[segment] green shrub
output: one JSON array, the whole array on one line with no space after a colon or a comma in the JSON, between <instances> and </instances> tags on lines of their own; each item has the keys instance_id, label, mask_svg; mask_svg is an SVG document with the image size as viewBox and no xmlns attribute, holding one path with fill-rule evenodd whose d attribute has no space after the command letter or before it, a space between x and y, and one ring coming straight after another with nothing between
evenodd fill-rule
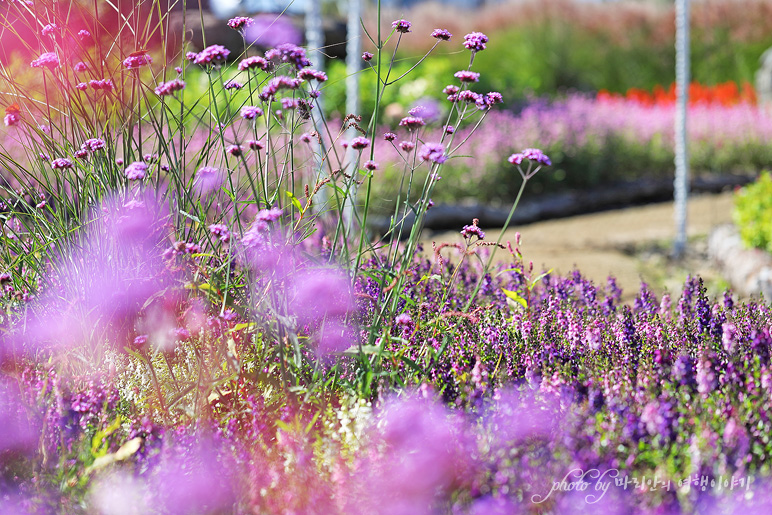
<instances>
[{"instance_id":1,"label":"green shrub","mask_svg":"<svg viewBox=\"0 0 772 515\"><path fill-rule=\"evenodd\" d=\"M769 171L764 171L755 182L739 190L735 198L734 220L739 227L742 240L747 246L766 250L772 253L772 177Z\"/></svg>"}]
</instances>

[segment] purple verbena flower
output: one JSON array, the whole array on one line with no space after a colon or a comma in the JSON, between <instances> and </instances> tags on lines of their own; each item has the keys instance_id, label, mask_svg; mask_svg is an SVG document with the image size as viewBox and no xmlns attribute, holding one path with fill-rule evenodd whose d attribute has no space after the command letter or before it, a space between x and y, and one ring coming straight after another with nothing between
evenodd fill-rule
<instances>
[{"instance_id":1,"label":"purple verbena flower","mask_svg":"<svg viewBox=\"0 0 772 515\"><path fill-rule=\"evenodd\" d=\"M167 82L161 82L155 89L155 93L160 96L165 96L172 95L174 92L183 90L186 86L185 82L179 79L174 79Z\"/></svg>"},{"instance_id":2,"label":"purple verbena flower","mask_svg":"<svg viewBox=\"0 0 772 515\"><path fill-rule=\"evenodd\" d=\"M218 238L222 243L228 243L230 239L231 234L228 228L225 224L212 224L208 227L211 234Z\"/></svg>"},{"instance_id":3,"label":"purple verbena flower","mask_svg":"<svg viewBox=\"0 0 772 515\"><path fill-rule=\"evenodd\" d=\"M392 26L394 30L400 33L409 33L411 26L411 22L403 19L399 19L392 22Z\"/></svg>"},{"instance_id":4,"label":"purple verbena flower","mask_svg":"<svg viewBox=\"0 0 772 515\"><path fill-rule=\"evenodd\" d=\"M227 26L237 30L250 26L254 21L252 18L240 16L238 16L231 19L227 22Z\"/></svg>"},{"instance_id":5,"label":"purple verbena flower","mask_svg":"<svg viewBox=\"0 0 772 515\"><path fill-rule=\"evenodd\" d=\"M293 64L298 70L311 65L311 63L306 56L306 52L303 48L291 43L286 43L277 46L273 49L268 50L265 54L265 58L272 61L276 61Z\"/></svg>"},{"instance_id":6,"label":"purple verbena flower","mask_svg":"<svg viewBox=\"0 0 772 515\"><path fill-rule=\"evenodd\" d=\"M53 52L47 52L42 54L36 59L31 62L30 66L34 68L44 67L48 68L52 70L60 65L60 60L57 54Z\"/></svg>"},{"instance_id":7,"label":"purple verbena flower","mask_svg":"<svg viewBox=\"0 0 772 515\"><path fill-rule=\"evenodd\" d=\"M268 101L274 98L278 91L284 89L295 89L299 87L302 82L300 79L284 76L279 76L270 80L266 86L263 89L259 96L263 101Z\"/></svg>"},{"instance_id":8,"label":"purple verbena flower","mask_svg":"<svg viewBox=\"0 0 772 515\"><path fill-rule=\"evenodd\" d=\"M194 60L194 64L205 65L209 65L218 66L224 63L227 59L231 51L221 45L211 45L206 48L197 54Z\"/></svg>"},{"instance_id":9,"label":"purple verbena flower","mask_svg":"<svg viewBox=\"0 0 772 515\"><path fill-rule=\"evenodd\" d=\"M58 158L51 161L51 165L54 170L60 170L69 169L73 167L73 162L66 158Z\"/></svg>"},{"instance_id":10,"label":"purple verbena flower","mask_svg":"<svg viewBox=\"0 0 772 515\"><path fill-rule=\"evenodd\" d=\"M235 157L238 157L242 155L242 149L240 145L232 144L234 145L229 145L226 149L226 153Z\"/></svg>"},{"instance_id":11,"label":"purple verbena flower","mask_svg":"<svg viewBox=\"0 0 772 515\"><path fill-rule=\"evenodd\" d=\"M419 117L409 116L404 118L399 122L399 126L404 127L408 130L411 131L418 129L426 124L424 120Z\"/></svg>"},{"instance_id":12,"label":"purple verbena flower","mask_svg":"<svg viewBox=\"0 0 772 515\"><path fill-rule=\"evenodd\" d=\"M328 80L328 76L324 72L316 70L309 68L304 68L298 72L298 78L305 80L309 80L313 79L319 82L324 82Z\"/></svg>"},{"instance_id":13,"label":"purple verbena flower","mask_svg":"<svg viewBox=\"0 0 772 515\"><path fill-rule=\"evenodd\" d=\"M233 79L229 79L231 80L226 81L223 86L225 90L239 90L243 88L243 84Z\"/></svg>"},{"instance_id":14,"label":"purple verbena flower","mask_svg":"<svg viewBox=\"0 0 772 515\"><path fill-rule=\"evenodd\" d=\"M487 36L480 32L473 32L464 36L464 47L474 52L485 50L486 44L489 40Z\"/></svg>"},{"instance_id":15,"label":"purple verbena flower","mask_svg":"<svg viewBox=\"0 0 772 515\"><path fill-rule=\"evenodd\" d=\"M55 33L59 28L56 23L51 23L46 25L42 28L41 33L44 37L45 36Z\"/></svg>"},{"instance_id":16,"label":"purple verbena flower","mask_svg":"<svg viewBox=\"0 0 772 515\"><path fill-rule=\"evenodd\" d=\"M97 152L95 151L103 149L107 146L104 140L100 138L89 138L82 144L81 148L88 151L93 152Z\"/></svg>"},{"instance_id":17,"label":"purple verbena flower","mask_svg":"<svg viewBox=\"0 0 772 515\"><path fill-rule=\"evenodd\" d=\"M372 60L374 56L374 54L370 52L365 51L362 55L362 59L366 62L368 62Z\"/></svg>"},{"instance_id":18,"label":"purple verbena flower","mask_svg":"<svg viewBox=\"0 0 772 515\"><path fill-rule=\"evenodd\" d=\"M391 142L397 139L397 135L391 132L386 132L383 137L385 141L387 141Z\"/></svg>"},{"instance_id":19,"label":"purple verbena flower","mask_svg":"<svg viewBox=\"0 0 772 515\"><path fill-rule=\"evenodd\" d=\"M272 208L270 209L266 209L260 210L256 216L255 221L270 222L278 220L283 214L283 210L279 208Z\"/></svg>"},{"instance_id":20,"label":"purple verbena flower","mask_svg":"<svg viewBox=\"0 0 772 515\"><path fill-rule=\"evenodd\" d=\"M477 236L478 240L483 240L485 237L485 233L478 227L479 221L478 219L473 219L472 225L465 225L461 232L462 236L466 239L471 239L472 236Z\"/></svg>"},{"instance_id":21,"label":"purple verbena flower","mask_svg":"<svg viewBox=\"0 0 772 515\"><path fill-rule=\"evenodd\" d=\"M374 171L378 169L378 165L375 161L369 160L364 163L364 168L369 171Z\"/></svg>"},{"instance_id":22,"label":"purple verbena flower","mask_svg":"<svg viewBox=\"0 0 772 515\"><path fill-rule=\"evenodd\" d=\"M458 93L457 96L458 100L469 103L477 103L481 98L479 94L469 90L465 90Z\"/></svg>"},{"instance_id":23,"label":"purple verbena flower","mask_svg":"<svg viewBox=\"0 0 772 515\"><path fill-rule=\"evenodd\" d=\"M353 138L349 143L352 149L358 150L362 150L370 146L370 141L368 138L361 136Z\"/></svg>"},{"instance_id":24,"label":"purple verbena flower","mask_svg":"<svg viewBox=\"0 0 772 515\"><path fill-rule=\"evenodd\" d=\"M423 161L430 161L438 164L442 164L447 160L447 156L445 154L445 149L443 145L439 143L426 143L421 148L418 155Z\"/></svg>"},{"instance_id":25,"label":"purple verbena flower","mask_svg":"<svg viewBox=\"0 0 772 515\"><path fill-rule=\"evenodd\" d=\"M432 33L431 32L431 37L444 41L448 41L451 39L452 35L448 30L444 29L434 29Z\"/></svg>"},{"instance_id":26,"label":"purple verbena flower","mask_svg":"<svg viewBox=\"0 0 772 515\"><path fill-rule=\"evenodd\" d=\"M80 40L84 40L89 39L91 38L91 34L88 30L82 29L77 34L77 35Z\"/></svg>"},{"instance_id":27,"label":"purple verbena flower","mask_svg":"<svg viewBox=\"0 0 772 515\"><path fill-rule=\"evenodd\" d=\"M252 120L258 117L263 115L263 111L260 107L254 106L243 106L240 111L241 117L247 120Z\"/></svg>"},{"instance_id":28,"label":"purple verbena flower","mask_svg":"<svg viewBox=\"0 0 772 515\"><path fill-rule=\"evenodd\" d=\"M82 72L86 71L87 67L87 66L84 62L80 61L73 66L74 71L79 73Z\"/></svg>"},{"instance_id":29,"label":"purple verbena flower","mask_svg":"<svg viewBox=\"0 0 772 515\"><path fill-rule=\"evenodd\" d=\"M266 59L260 56L252 56L241 60L238 65L239 71L244 71L252 69L259 69L265 71L269 71L272 67L272 63Z\"/></svg>"},{"instance_id":30,"label":"purple verbena flower","mask_svg":"<svg viewBox=\"0 0 772 515\"><path fill-rule=\"evenodd\" d=\"M399 143L399 146L403 151L408 152L412 151L415 147L415 144L411 141L403 141Z\"/></svg>"},{"instance_id":31,"label":"purple verbena flower","mask_svg":"<svg viewBox=\"0 0 772 515\"><path fill-rule=\"evenodd\" d=\"M480 73L467 70L463 70L455 73L454 75L460 82L464 83L479 82Z\"/></svg>"},{"instance_id":32,"label":"purple verbena flower","mask_svg":"<svg viewBox=\"0 0 772 515\"><path fill-rule=\"evenodd\" d=\"M96 90L111 91L114 89L114 82L110 79L102 79L100 80L93 80L89 81L89 85L90 85L92 89Z\"/></svg>"},{"instance_id":33,"label":"purple verbena flower","mask_svg":"<svg viewBox=\"0 0 772 515\"><path fill-rule=\"evenodd\" d=\"M145 178L148 168L147 164L141 161L135 161L127 166L124 171L126 178L131 181L141 180Z\"/></svg>"},{"instance_id":34,"label":"purple verbena flower","mask_svg":"<svg viewBox=\"0 0 772 515\"><path fill-rule=\"evenodd\" d=\"M395 323L398 325L408 326L412 323L412 319L410 315L407 313L402 313L396 317L395 318Z\"/></svg>"},{"instance_id":35,"label":"purple verbena flower","mask_svg":"<svg viewBox=\"0 0 772 515\"><path fill-rule=\"evenodd\" d=\"M148 65L152 63L152 59L145 51L139 51L132 54L123 61L124 67L128 69L137 69L144 65Z\"/></svg>"}]
</instances>

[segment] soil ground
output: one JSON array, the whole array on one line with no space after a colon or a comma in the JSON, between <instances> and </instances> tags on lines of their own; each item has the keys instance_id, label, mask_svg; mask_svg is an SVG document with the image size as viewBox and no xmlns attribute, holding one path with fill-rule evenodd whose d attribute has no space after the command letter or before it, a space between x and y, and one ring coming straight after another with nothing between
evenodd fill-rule
<instances>
[{"instance_id":1,"label":"soil ground","mask_svg":"<svg viewBox=\"0 0 772 515\"><path fill-rule=\"evenodd\" d=\"M605 285L608 276L616 276L617 284L623 289L625 301L632 299L638 291L641 281L646 281L659 296L665 290L674 294L679 293L688 274L703 276L710 295L718 295L728 286L707 257L707 237L713 226L731 222L732 206L732 191L718 194L706 194L690 197L687 221L688 246L683 259L672 260L672 243L675 237L674 209L673 202L660 203L539 222L509 229L502 240L514 242L516 230L521 233L521 251L526 262L532 261L536 270L552 270L556 273L567 274L576 268L600 286ZM436 233L426 239L438 242L462 242L459 232ZM496 240L498 229L482 227L486 232L486 240ZM508 253L499 251L496 258L506 259Z\"/></svg>"}]
</instances>

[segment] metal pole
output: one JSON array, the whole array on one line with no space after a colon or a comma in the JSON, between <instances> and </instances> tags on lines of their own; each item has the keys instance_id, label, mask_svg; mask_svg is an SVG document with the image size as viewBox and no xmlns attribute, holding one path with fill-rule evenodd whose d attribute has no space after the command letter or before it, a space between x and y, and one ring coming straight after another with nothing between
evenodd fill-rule
<instances>
[{"instance_id":1,"label":"metal pole","mask_svg":"<svg viewBox=\"0 0 772 515\"><path fill-rule=\"evenodd\" d=\"M675 119L675 173L674 190L676 235L674 245L674 257L679 258L683 256L686 244L687 207L689 184L689 159L687 133L687 110L688 100L690 59L689 50L689 0L676 0L676 87L677 97Z\"/></svg>"},{"instance_id":2,"label":"metal pole","mask_svg":"<svg viewBox=\"0 0 772 515\"><path fill-rule=\"evenodd\" d=\"M324 55L322 51L324 44L324 35L321 11L321 0L306 0L305 27L305 35L307 47L307 55L314 68L320 71L324 71L325 67ZM315 137L311 139L310 147L313 154L314 172L318 176L322 173L323 161L322 162L323 148ZM318 97L314 101L316 108L311 110L311 121L315 129L321 134L324 118L322 97ZM326 202L326 189L322 189L322 199Z\"/></svg>"},{"instance_id":3,"label":"metal pole","mask_svg":"<svg viewBox=\"0 0 772 515\"><path fill-rule=\"evenodd\" d=\"M347 34L346 53L346 114L359 114L360 105L359 92L359 84L361 65L362 44L360 34L361 12L362 8L361 0L348 0ZM353 230L354 221L353 210L356 203L356 191L353 187L346 203L343 216L346 222L346 226L349 231ZM346 155L346 163L347 173L357 176L355 168L357 152L349 148ZM356 131L350 127L346 133L346 139L350 141L356 136Z\"/></svg>"}]
</instances>

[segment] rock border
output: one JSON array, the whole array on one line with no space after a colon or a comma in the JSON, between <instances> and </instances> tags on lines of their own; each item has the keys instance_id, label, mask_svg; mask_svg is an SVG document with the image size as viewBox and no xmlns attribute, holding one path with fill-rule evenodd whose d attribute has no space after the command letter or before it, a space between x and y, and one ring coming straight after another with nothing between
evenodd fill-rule
<instances>
[{"instance_id":1,"label":"rock border","mask_svg":"<svg viewBox=\"0 0 772 515\"><path fill-rule=\"evenodd\" d=\"M708 239L708 256L715 263L721 274L730 284L733 290L738 294L745 297L763 295L765 299L772 299L772 255L759 249L750 249L746 248L740 237L739 231L734 224L726 224L715 227L711 232Z\"/></svg>"},{"instance_id":2,"label":"rock border","mask_svg":"<svg viewBox=\"0 0 772 515\"><path fill-rule=\"evenodd\" d=\"M627 182L614 184L590 190L564 192L522 200L509 225L520 225L545 220L565 217L654 202L672 200L673 196L673 179L643 179ZM489 228L502 227L506 221L510 207L493 207L481 204L462 204L456 205L438 204L427 211L424 228L435 231L459 230L476 218L480 220L480 225ZM752 182L758 174L729 174L702 176L693 178L690 183L690 191L696 193L716 193ZM389 217L375 217L370 223L370 227L377 232L383 234L389 229ZM403 234L407 235L415 220L412 214L404 221Z\"/></svg>"}]
</instances>

